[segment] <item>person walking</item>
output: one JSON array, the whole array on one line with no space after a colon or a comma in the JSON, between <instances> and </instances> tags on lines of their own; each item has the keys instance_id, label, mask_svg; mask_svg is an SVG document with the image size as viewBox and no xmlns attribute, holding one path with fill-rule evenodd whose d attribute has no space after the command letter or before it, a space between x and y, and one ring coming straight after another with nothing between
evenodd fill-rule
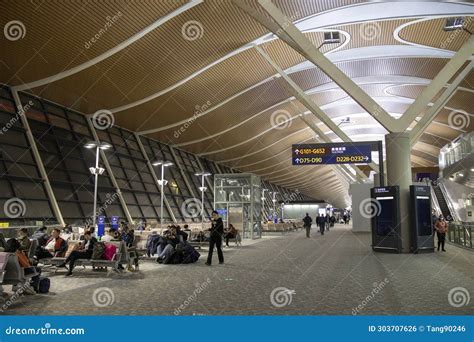
<instances>
[{"instance_id":1,"label":"person walking","mask_svg":"<svg viewBox=\"0 0 474 342\"><path fill-rule=\"evenodd\" d=\"M438 243L438 251L440 251L440 247L441 247L443 252L446 252L445 247L445 241L446 233L448 229L448 224L445 220L443 216L441 214L435 224L435 228L437 233Z\"/></svg>"},{"instance_id":2,"label":"person walking","mask_svg":"<svg viewBox=\"0 0 474 342\"><path fill-rule=\"evenodd\" d=\"M310 233L312 221L312 219L309 215L309 213L306 213L306 215L303 219L304 226L306 230L306 237L309 238L310 238Z\"/></svg>"},{"instance_id":3,"label":"person walking","mask_svg":"<svg viewBox=\"0 0 474 342\"><path fill-rule=\"evenodd\" d=\"M224 264L224 258L222 250L222 236L224 232L223 222L218 213L215 209L212 213L212 225L210 231L209 250L206 265L211 266L214 246L216 247L218 255L219 264Z\"/></svg>"},{"instance_id":4,"label":"person walking","mask_svg":"<svg viewBox=\"0 0 474 342\"><path fill-rule=\"evenodd\" d=\"M324 235L324 233L326 225L326 218L324 214L322 214L319 218L319 227L321 235Z\"/></svg>"}]
</instances>

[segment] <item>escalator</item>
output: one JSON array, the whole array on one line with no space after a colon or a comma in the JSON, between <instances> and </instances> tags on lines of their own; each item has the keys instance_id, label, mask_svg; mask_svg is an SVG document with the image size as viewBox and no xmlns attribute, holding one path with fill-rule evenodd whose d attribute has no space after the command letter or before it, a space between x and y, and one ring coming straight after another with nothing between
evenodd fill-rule
<instances>
[{"instance_id":1,"label":"escalator","mask_svg":"<svg viewBox=\"0 0 474 342\"><path fill-rule=\"evenodd\" d=\"M432 186L433 189L437 199L441 212L445 218L452 217L453 217L450 212L448 205L441 189L439 184L437 184Z\"/></svg>"}]
</instances>

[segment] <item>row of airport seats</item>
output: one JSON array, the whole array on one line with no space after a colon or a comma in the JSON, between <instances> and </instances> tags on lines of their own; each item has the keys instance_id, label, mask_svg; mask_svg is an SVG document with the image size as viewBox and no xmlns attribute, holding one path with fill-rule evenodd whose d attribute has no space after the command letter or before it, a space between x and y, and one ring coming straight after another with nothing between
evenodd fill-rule
<instances>
[{"instance_id":1,"label":"row of airport seats","mask_svg":"<svg viewBox=\"0 0 474 342\"><path fill-rule=\"evenodd\" d=\"M303 222L301 221L290 221L292 222L276 223L271 223L263 224L262 229L262 233L284 233L293 231L304 228L303 227Z\"/></svg>"},{"instance_id":2,"label":"row of airport seats","mask_svg":"<svg viewBox=\"0 0 474 342\"><path fill-rule=\"evenodd\" d=\"M138 259L138 255L134 251L129 251L124 241L116 241L113 240L107 243L115 245L117 249L116 253L113 255L112 260L98 259L77 259L75 265L77 266L81 266L86 270L86 266L99 267L104 267L107 269L110 267L107 274L108 275L113 271L119 272L119 265L126 265L130 267L138 264L135 259ZM66 257L53 257L39 260L44 266L53 266L55 267L65 262ZM75 244L79 242L78 240L68 240L68 247Z\"/></svg>"},{"instance_id":3,"label":"row of airport seats","mask_svg":"<svg viewBox=\"0 0 474 342\"><path fill-rule=\"evenodd\" d=\"M14 253L0 252L0 294L3 290L3 286L6 285L18 286L21 285L28 284L33 277L38 275L34 267L29 268L30 272L27 274L25 273L25 269L21 267L18 258Z\"/></svg>"}]
</instances>

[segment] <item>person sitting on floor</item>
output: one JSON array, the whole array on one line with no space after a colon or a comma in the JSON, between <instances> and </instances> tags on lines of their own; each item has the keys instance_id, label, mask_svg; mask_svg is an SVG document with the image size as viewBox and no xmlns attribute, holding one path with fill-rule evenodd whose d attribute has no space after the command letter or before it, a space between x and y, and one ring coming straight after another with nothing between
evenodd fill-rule
<instances>
[{"instance_id":1,"label":"person sitting on floor","mask_svg":"<svg viewBox=\"0 0 474 342\"><path fill-rule=\"evenodd\" d=\"M188 234L184 231L183 231L179 225L175 227L177 235L179 238L181 242L189 240L188 239Z\"/></svg>"},{"instance_id":2,"label":"person sitting on floor","mask_svg":"<svg viewBox=\"0 0 474 342\"><path fill-rule=\"evenodd\" d=\"M46 246L38 246L34 256L35 259L38 260L46 258L59 257L63 256L67 248L67 244L65 240L60 237L60 230L57 228L53 229L51 238L47 241Z\"/></svg>"},{"instance_id":3,"label":"person sitting on floor","mask_svg":"<svg viewBox=\"0 0 474 342\"><path fill-rule=\"evenodd\" d=\"M229 224L229 226L224 233L225 240L226 244L226 247L229 247L229 239L232 239L237 237L237 233L238 233L237 229L231 224Z\"/></svg>"},{"instance_id":4,"label":"person sitting on floor","mask_svg":"<svg viewBox=\"0 0 474 342\"><path fill-rule=\"evenodd\" d=\"M165 232L165 234L163 237L163 241L158 247L157 252L158 256L157 261L158 263L162 263L166 256L170 254L171 252L176 246L180 241L175 227L172 227L172 228Z\"/></svg>"},{"instance_id":5,"label":"person sitting on floor","mask_svg":"<svg viewBox=\"0 0 474 342\"><path fill-rule=\"evenodd\" d=\"M94 238L89 230L84 233L84 238L85 244L83 248L84 249L72 251L70 255L66 259L64 263L57 266L60 267L65 267L69 262L68 274L67 272L66 276L71 276L76 260L81 259L91 259L93 251L94 246L97 241L95 237Z\"/></svg>"},{"instance_id":6,"label":"person sitting on floor","mask_svg":"<svg viewBox=\"0 0 474 342\"><path fill-rule=\"evenodd\" d=\"M17 239L20 245L19 249L24 252L29 253L30 248L31 246L31 242L28 236L28 230L25 228L21 228L18 233L18 237Z\"/></svg>"}]
</instances>

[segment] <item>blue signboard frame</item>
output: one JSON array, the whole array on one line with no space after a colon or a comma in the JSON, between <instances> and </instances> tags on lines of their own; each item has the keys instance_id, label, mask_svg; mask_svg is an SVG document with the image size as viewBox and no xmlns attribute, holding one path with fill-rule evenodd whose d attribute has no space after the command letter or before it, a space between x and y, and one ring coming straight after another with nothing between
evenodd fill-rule
<instances>
[{"instance_id":1,"label":"blue signboard frame","mask_svg":"<svg viewBox=\"0 0 474 342\"><path fill-rule=\"evenodd\" d=\"M105 231L105 216L98 216L97 221L98 229L97 234L99 237L104 235Z\"/></svg>"}]
</instances>

